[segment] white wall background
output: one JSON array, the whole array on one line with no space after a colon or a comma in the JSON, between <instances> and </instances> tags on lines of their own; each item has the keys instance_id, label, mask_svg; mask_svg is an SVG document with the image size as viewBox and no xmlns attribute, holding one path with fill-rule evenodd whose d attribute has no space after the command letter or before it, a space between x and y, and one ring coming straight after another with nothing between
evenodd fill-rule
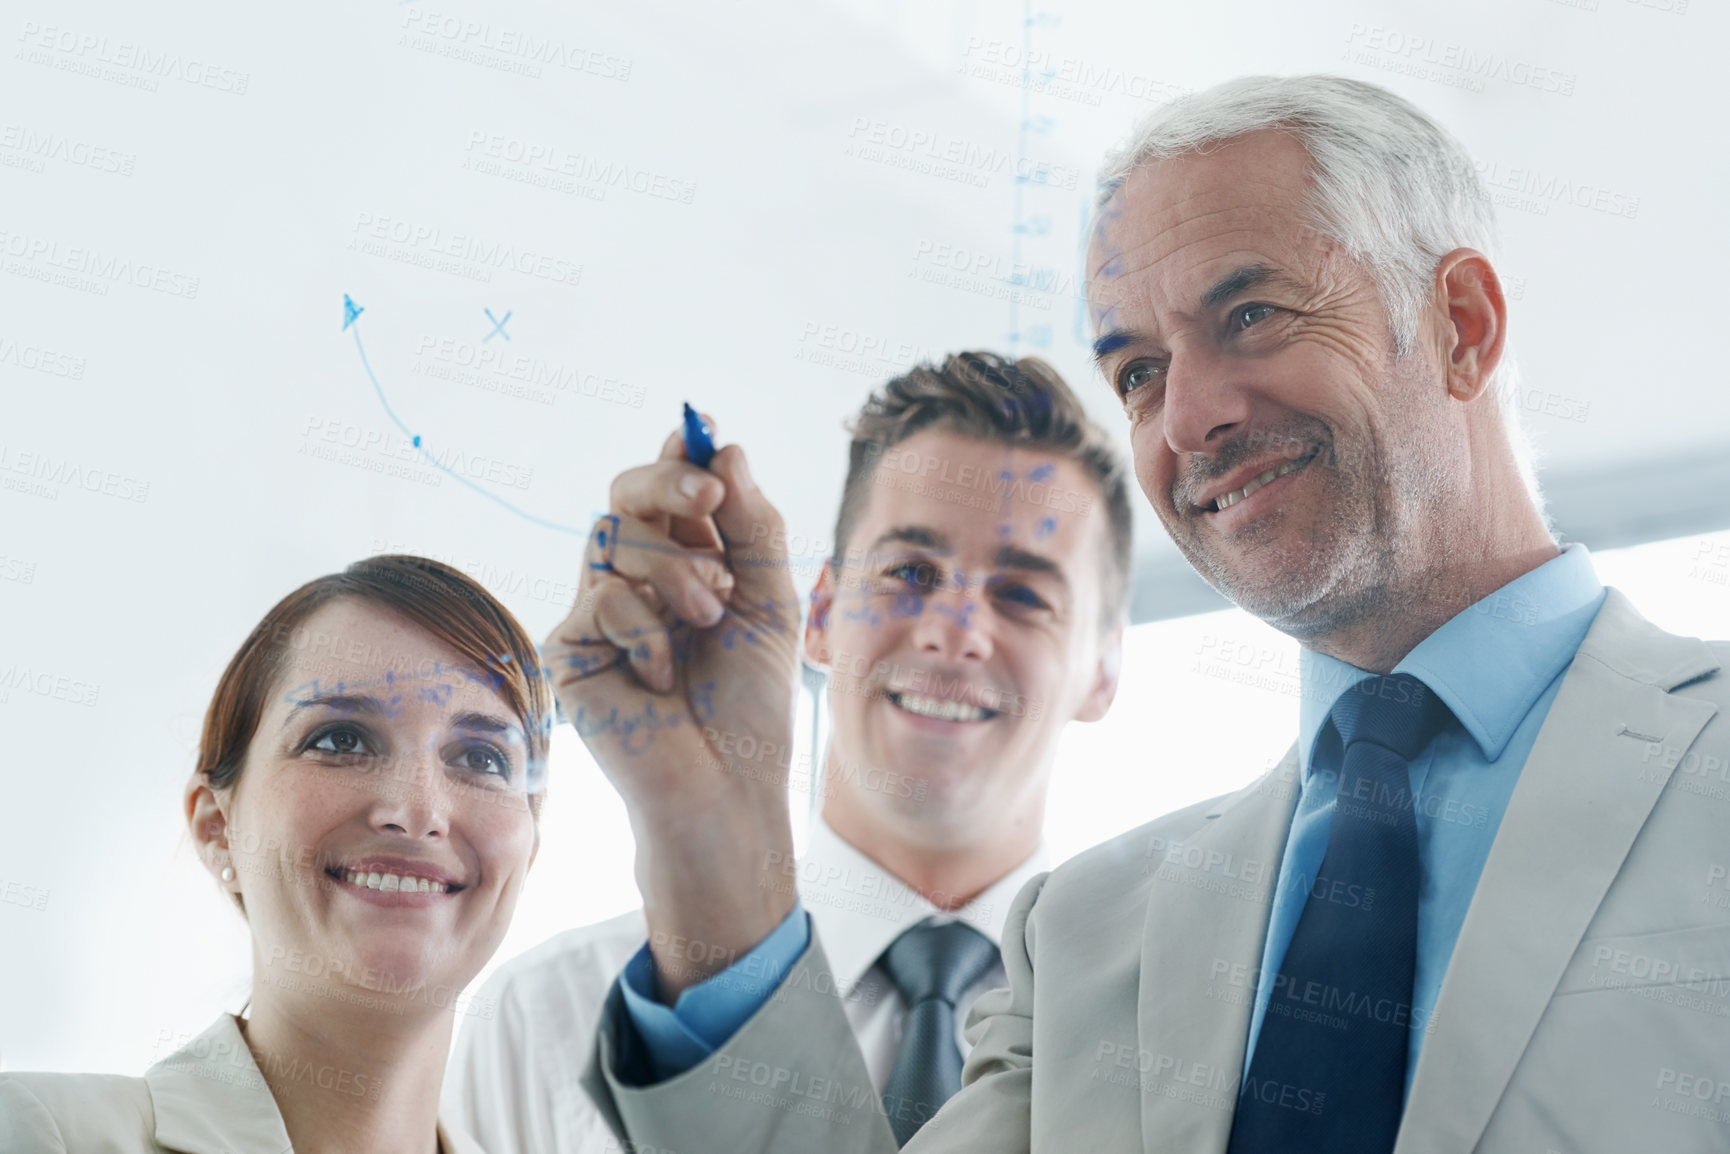
<instances>
[{"instance_id":1,"label":"white wall background","mask_svg":"<svg viewBox=\"0 0 1730 1154\"><path fill-rule=\"evenodd\" d=\"M0 895L48 892L43 908L0 900L0 1065L138 1073L164 1036L195 1029L245 997L245 932L187 851L177 810L202 714L219 669L259 614L295 584L373 552L406 548L456 561L494 589L538 637L561 615L574 576L580 538L544 524L586 527L612 473L653 453L686 398L713 412L781 504L807 561L824 554L841 477L842 421L874 383L920 358L967 346L1046 354L1085 392L1102 420L1122 422L1086 362L1077 255L1096 161L1153 102L1245 72L1333 71L1382 83L1416 100L1464 138L1497 188L1532 427L1552 468L1577 468L1730 445L1730 392L1722 384L1718 274L1729 255L1722 191L1730 174L1716 115L1726 10L1697 0L1471 0L1446 6L1349 0L1175 4L973 2L560 5L541 3L309 3L286 9L23 0L0 23L0 718L10 746L0 781ZM1235 613L1142 626L1114 718L1071 733L1049 832L1058 855L1244 780L1285 748L1295 712L1280 690L1190 671L1227 640L1276 673L1296 667L1289 642ZM546 846L504 953L633 903L621 807L566 732L553 773ZM1599 559L1647 610L1676 631L1728 634L1725 538L1695 538ZM383 396L409 430L492 497L418 462L361 365L357 330ZM20 672L78 683L85 706L17 686ZM354 330L341 330L344 293L366 309ZM1149 518L1143 557L1170 549Z\"/></svg>"}]
</instances>

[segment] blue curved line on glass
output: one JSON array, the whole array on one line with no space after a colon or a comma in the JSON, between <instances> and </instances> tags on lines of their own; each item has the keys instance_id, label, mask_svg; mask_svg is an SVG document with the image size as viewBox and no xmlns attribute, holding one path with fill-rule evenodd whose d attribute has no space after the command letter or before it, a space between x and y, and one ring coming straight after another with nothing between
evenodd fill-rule
<instances>
[{"instance_id":1,"label":"blue curved line on glass","mask_svg":"<svg viewBox=\"0 0 1730 1154\"><path fill-rule=\"evenodd\" d=\"M583 537L590 535L588 528L579 528L548 520L525 510L453 470L435 458L423 443L423 438L413 432L392 408L367 358L358 325L352 323L352 317L344 328L352 327L355 343L362 365L380 403L388 417L411 441L414 448L435 468L477 493L523 519L546 528Z\"/></svg>"}]
</instances>

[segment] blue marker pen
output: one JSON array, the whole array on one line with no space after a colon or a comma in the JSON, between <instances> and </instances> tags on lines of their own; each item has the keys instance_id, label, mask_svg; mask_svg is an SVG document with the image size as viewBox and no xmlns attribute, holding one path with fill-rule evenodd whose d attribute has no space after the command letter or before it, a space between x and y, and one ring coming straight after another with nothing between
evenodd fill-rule
<instances>
[{"instance_id":1,"label":"blue marker pen","mask_svg":"<svg viewBox=\"0 0 1730 1154\"><path fill-rule=\"evenodd\" d=\"M683 437L687 458L693 464L706 469L716 452L710 428L688 402L683 405Z\"/></svg>"}]
</instances>

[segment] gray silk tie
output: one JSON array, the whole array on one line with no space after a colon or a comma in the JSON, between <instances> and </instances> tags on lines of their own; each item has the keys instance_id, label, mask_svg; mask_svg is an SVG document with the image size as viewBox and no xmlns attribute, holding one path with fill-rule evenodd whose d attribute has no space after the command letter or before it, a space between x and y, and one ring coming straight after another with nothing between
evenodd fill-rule
<instances>
[{"instance_id":1,"label":"gray silk tie","mask_svg":"<svg viewBox=\"0 0 1730 1154\"><path fill-rule=\"evenodd\" d=\"M903 1145L960 1087L962 1060L955 1038L956 1005L966 990L981 979L999 960L999 948L976 930L960 921L938 924L922 923L905 930L885 951L880 964L901 993L908 1007L899 1054L883 1093L883 1106L899 1147Z\"/></svg>"}]
</instances>

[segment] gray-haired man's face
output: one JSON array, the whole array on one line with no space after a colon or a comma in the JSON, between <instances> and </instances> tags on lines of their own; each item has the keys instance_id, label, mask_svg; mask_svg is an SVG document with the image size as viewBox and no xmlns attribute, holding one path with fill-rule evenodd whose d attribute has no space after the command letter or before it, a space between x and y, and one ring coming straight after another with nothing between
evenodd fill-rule
<instances>
[{"instance_id":1,"label":"gray-haired man's face","mask_svg":"<svg viewBox=\"0 0 1730 1154\"><path fill-rule=\"evenodd\" d=\"M1465 454L1449 443L1453 426L1440 418L1448 395L1443 373L1424 352L1396 361L1381 298L1364 270L1304 221L1308 155L1292 137L1266 131L1202 155L1140 166L1102 212L1087 255L1088 289L1100 369L1121 399L1130 422L1136 477L1157 514L1189 561L1235 603L1301 638L1325 631L1406 585L1404 577L1423 562L1426 512L1458 487Z\"/></svg>"}]
</instances>

